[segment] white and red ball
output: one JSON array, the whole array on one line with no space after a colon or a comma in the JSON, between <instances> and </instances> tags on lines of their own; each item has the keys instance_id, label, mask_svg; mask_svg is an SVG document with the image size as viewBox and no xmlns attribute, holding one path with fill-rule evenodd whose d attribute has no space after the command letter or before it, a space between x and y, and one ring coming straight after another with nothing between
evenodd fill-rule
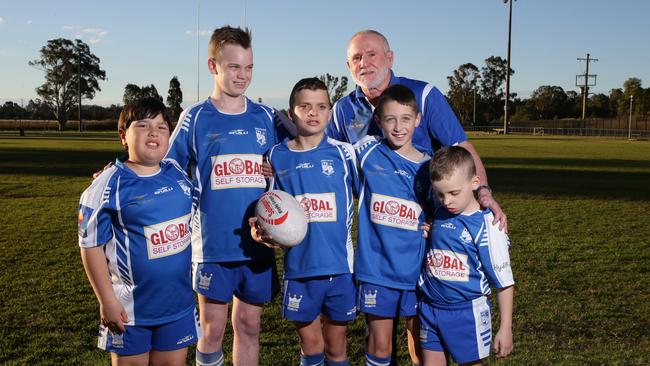
<instances>
[{"instance_id":1,"label":"white and red ball","mask_svg":"<svg viewBox=\"0 0 650 366\"><path fill-rule=\"evenodd\" d=\"M280 190L272 190L264 193L260 198L255 208L255 215L261 228L272 237L272 241L282 246L289 247L298 245L304 238L307 232L308 224L303 208L297 200L292 195Z\"/></svg>"}]
</instances>

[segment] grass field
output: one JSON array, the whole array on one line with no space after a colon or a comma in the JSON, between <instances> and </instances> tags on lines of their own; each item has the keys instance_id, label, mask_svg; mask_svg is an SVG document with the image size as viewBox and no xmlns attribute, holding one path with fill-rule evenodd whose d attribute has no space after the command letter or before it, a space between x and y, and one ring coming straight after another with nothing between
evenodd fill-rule
<instances>
[{"instance_id":1,"label":"grass field","mask_svg":"<svg viewBox=\"0 0 650 366\"><path fill-rule=\"evenodd\" d=\"M505 362L490 358L487 364L528 365L644 365L650 361L650 142L644 141L514 136L473 136L472 140L483 158L496 196L509 216L512 260L516 279L514 330L515 352ZM81 138L70 134L64 136L34 137L0 136L0 269L0 364L107 365L108 356L95 348L98 316L98 307L82 268L76 242L76 212L79 195L90 182L90 174L119 154L119 144L113 135L95 134ZM264 310L261 343L261 365L294 365L298 363L297 337L291 325L280 318L278 300ZM363 359L363 323L359 319L349 328L349 358L355 366ZM405 366L408 357L402 340L400 360ZM228 332L226 346L227 357L232 334Z\"/></svg>"}]
</instances>

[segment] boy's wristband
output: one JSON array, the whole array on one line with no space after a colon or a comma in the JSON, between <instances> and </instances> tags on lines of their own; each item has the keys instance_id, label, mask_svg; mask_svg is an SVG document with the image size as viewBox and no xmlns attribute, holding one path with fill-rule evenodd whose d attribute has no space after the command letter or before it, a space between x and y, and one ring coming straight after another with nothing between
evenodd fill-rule
<instances>
[{"instance_id":1,"label":"boy's wristband","mask_svg":"<svg viewBox=\"0 0 650 366\"><path fill-rule=\"evenodd\" d=\"M490 185L480 185L476 190L476 194L478 195L482 189L487 189L488 191L488 192L492 193L492 189L488 186Z\"/></svg>"}]
</instances>

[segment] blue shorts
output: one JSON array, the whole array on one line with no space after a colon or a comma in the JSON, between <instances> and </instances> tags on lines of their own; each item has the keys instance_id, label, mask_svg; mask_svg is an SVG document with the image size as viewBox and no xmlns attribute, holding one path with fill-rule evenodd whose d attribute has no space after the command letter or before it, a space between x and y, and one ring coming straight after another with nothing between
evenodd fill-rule
<instances>
[{"instance_id":1,"label":"blue shorts","mask_svg":"<svg viewBox=\"0 0 650 366\"><path fill-rule=\"evenodd\" d=\"M98 340L98 348L120 355L136 355L146 353L152 350L161 351L172 351L184 348L196 343L202 335L198 320L198 314L195 308L194 311L179 319L165 324L152 326L147 326L125 325L125 333L113 333L105 326L100 324Z\"/></svg>"},{"instance_id":2,"label":"blue shorts","mask_svg":"<svg viewBox=\"0 0 650 366\"><path fill-rule=\"evenodd\" d=\"M226 303L232 300L233 295L246 303L257 304L271 301L279 289L275 262L261 264L250 261L243 261L239 262L211 263L192 263L193 289L199 294L213 300Z\"/></svg>"},{"instance_id":3,"label":"blue shorts","mask_svg":"<svg viewBox=\"0 0 650 366\"><path fill-rule=\"evenodd\" d=\"M390 288L365 282L361 282L359 286L358 295L358 307L361 312L381 317L391 318L398 317L409 317L417 315L417 300L415 290L406 290Z\"/></svg>"},{"instance_id":4,"label":"blue shorts","mask_svg":"<svg viewBox=\"0 0 650 366\"><path fill-rule=\"evenodd\" d=\"M482 359L489 356L492 337L490 303L485 296L474 300L456 304L429 304L420 300L418 311L420 323L420 343L423 349L433 351L447 351L457 363L466 363Z\"/></svg>"},{"instance_id":5,"label":"blue shorts","mask_svg":"<svg viewBox=\"0 0 650 366\"><path fill-rule=\"evenodd\" d=\"M332 320L344 322L352 320L356 317L356 290L351 273L331 276L323 276L288 280L284 281L282 317L288 320L302 322L310 322L314 320L321 314Z\"/></svg>"}]
</instances>

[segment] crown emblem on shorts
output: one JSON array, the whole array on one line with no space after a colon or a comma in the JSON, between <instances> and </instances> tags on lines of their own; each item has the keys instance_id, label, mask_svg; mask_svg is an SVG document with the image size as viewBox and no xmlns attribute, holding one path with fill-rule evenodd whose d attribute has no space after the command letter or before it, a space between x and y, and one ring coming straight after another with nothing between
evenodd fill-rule
<instances>
[{"instance_id":1,"label":"crown emblem on shorts","mask_svg":"<svg viewBox=\"0 0 650 366\"><path fill-rule=\"evenodd\" d=\"M118 348L122 348L124 344L123 337L123 333L111 332L111 342L112 346Z\"/></svg>"},{"instance_id":2,"label":"crown emblem on shorts","mask_svg":"<svg viewBox=\"0 0 650 366\"><path fill-rule=\"evenodd\" d=\"M212 276L212 273L207 274L205 275L201 272L199 272L199 282L198 287L202 289L209 289Z\"/></svg>"},{"instance_id":3,"label":"crown emblem on shorts","mask_svg":"<svg viewBox=\"0 0 650 366\"><path fill-rule=\"evenodd\" d=\"M287 307L288 308L292 310L298 310L300 306L301 301L303 297L302 295L299 296L295 294L293 295L289 294L289 301Z\"/></svg>"},{"instance_id":4,"label":"crown emblem on shorts","mask_svg":"<svg viewBox=\"0 0 650 366\"><path fill-rule=\"evenodd\" d=\"M377 303L377 294L378 290L367 290L369 291L364 291L364 304L367 306L375 306Z\"/></svg>"}]
</instances>

